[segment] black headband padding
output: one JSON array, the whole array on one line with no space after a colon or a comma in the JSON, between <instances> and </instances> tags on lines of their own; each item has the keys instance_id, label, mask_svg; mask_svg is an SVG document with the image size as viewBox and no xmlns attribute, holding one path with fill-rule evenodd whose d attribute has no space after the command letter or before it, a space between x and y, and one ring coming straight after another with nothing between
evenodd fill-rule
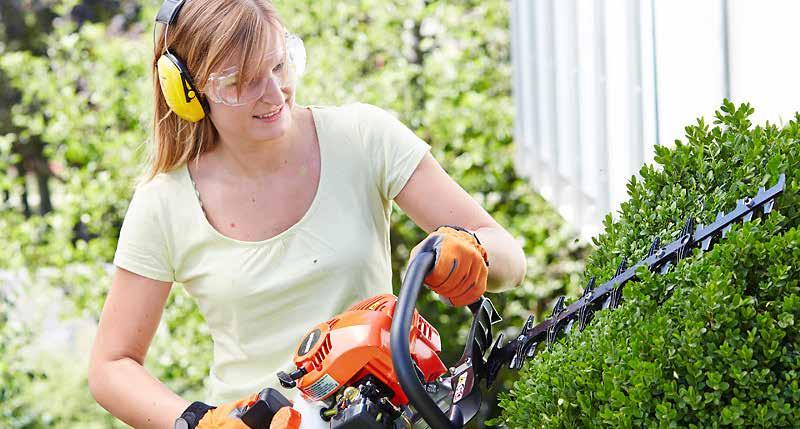
<instances>
[{"instance_id":1,"label":"black headband padding","mask_svg":"<svg viewBox=\"0 0 800 429\"><path fill-rule=\"evenodd\" d=\"M158 12L156 18L156 22L160 22L166 24L174 24L175 21L180 10L184 3L184 0L165 0Z\"/></svg>"}]
</instances>

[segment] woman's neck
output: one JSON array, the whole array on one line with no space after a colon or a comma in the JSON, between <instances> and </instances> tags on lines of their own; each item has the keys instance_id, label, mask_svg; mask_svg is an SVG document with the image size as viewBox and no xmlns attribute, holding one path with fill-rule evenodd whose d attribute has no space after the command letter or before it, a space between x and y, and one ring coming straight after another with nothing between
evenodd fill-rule
<instances>
[{"instance_id":1,"label":"woman's neck","mask_svg":"<svg viewBox=\"0 0 800 429\"><path fill-rule=\"evenodd\" d=\"M276 174L286 167L295 163L302 152L302 136L303 114L298 109L291 109L292 115L292 125L288 131L278 139L267 141L238 142L234 145L219 137L213 149L205 155L213 159L214 163L220 172L234 179L258 179Z\"/></svg>"}]
</instances>

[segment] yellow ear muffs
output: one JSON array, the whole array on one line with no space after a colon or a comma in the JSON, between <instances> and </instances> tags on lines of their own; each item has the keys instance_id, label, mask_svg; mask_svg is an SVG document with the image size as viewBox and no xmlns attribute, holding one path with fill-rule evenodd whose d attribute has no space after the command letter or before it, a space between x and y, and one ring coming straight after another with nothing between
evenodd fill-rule
<instances>
[{"instance_id":1,"label":"yellow ear muffs","mask_svg":"<svg viewBox=\"0 0 800 429\"><path fill-rule=\"evenodd\" d=\"M208 106L205 100L200 97L193 84L188 70L180 59L167 50L159 59L157 63L157 71L161 90L169 107L180 117L191 122L196 122L205 117L208 112Z\"/></svg>"}]
</instances>

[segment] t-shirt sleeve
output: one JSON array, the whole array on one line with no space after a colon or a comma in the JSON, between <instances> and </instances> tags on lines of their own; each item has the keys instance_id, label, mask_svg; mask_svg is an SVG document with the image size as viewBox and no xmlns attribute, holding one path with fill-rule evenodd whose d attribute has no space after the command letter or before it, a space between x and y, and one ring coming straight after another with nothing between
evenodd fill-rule
<instances>
[{"instance_id":1,"label":"t-shirt sleeve","mask_svg":"<svg viewBox=\"0 0 800 429\"><path fill-rule=\"evenodd\" d=\"M127 210L121 229L113 264L121 268L151 279L170 282L174 281L174 271L170 262L168 245L163 226L160 221L158 200L152 191L144 185L144 189L140 187L136 190Z\"/></svg>"},{"instance_id":2,"label":"t-shirt sleeve","mask_svg":"<svg viewBox=\"0 0 800 429\"><path fill-rule=\"evenodd\" d=\"M388 201L394 199L401 191L426 153L430 150L430 146L390 113L378 107L369 104L358 103L359 113L358 124L362 139L366 147L374 178L383 198Z\"/></svg>"}]
</instances>

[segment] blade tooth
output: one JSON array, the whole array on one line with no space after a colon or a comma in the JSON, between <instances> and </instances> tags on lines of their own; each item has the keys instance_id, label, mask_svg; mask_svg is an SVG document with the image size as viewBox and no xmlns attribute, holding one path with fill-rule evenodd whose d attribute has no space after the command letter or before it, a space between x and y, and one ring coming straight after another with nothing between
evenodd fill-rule
<instances>
[{"instance_id":1,"label":"blade tooth","mask_svg":"<svg viewBox=\"0 0 800 429\"><path fill-rule=\"evenodd\" d=\"M557 342L558 338L557 332L553 331L551 335L548 337L547 344L547 350L551 350L553 345Z\"/></svg>"},{"instance_id":2,"label":"blade tooth","mask_svg":"<svg viewBox=\"0 0 800 429\"><path fill-rule=\"evenodd\" d=\"M565 306L564 307L565 296L563 295L558 298L558 300L556 306L558 309L558 313L564 312Z\"/></svg>"},{"instance_id":3,"label":"blade tooth","mask_svg":"<svg viewBox=\"0 0 800 429\"><path fill-rule=\"evenodd\" d=\"M547 348L550 349L552 345L556 342L558 338L560 333L563 333L563 324L557 324L550 327L547 332Z\"/></svg>"},{"instance_id":4,"label":"blade tooth","mask_svg":"<svg viewBox=\"0 0 800 429\"><path fill-rule=\"evenodd\" d=\"M547 346L548 350L555 341L559 333L559 331L563 326L563 324L558 323L557 320L558 315L562 313L565 309L564 304L565 296L563 295L558 297L550 318L551 322L553 323L547 331Z\"/></svg>"},{"instance_id":5,"label":"blade tooth","mask_svg":"<svg viewBox=\"0 0 800 429\"><path fill-rule=\"evenodd\" d=\"M647 257L649 257L653 255L657 251L659 246L660 246L660 238L656 237L652 243L648 252Z\"/></svg>"},{"instance_id":6,"label":"blade tooth","mask_svg":"<svg viewBox=\"0 0 800 429\"><path fill-rule=\"evenodd\" d=\"M678 261L683 259L685 258L691 253L692 249L692 248L687 241L687 243L679 249L676 258Z\"/></svg>"},{"instance_id":7,"label":"blade tooth","mask_svg":"<svg viewBox=\"0 0 800 429\"><path fill-rule=\"evenodd\" d=\"M762 187L759 187L758 194L756 195L760 195L766 192L766 190L764 186L760 186Z\"/></svg>"},{"instance_id":8,"label":"blade tooth","mask_svg":"<svg viewBox=\"0 0 800 429\"><path fill-rule=\"evenodd\" d=\"M557 297L557 300L550 317L553 318L558 316L564 309L564 303L565 297L564 295Z\"/></svg>"},{"instance_id":9,"label":"blade tooth","mask_svg":"<svg viewBox=\"0 0 800 429\"><path fill-rule=\"evenodd\" d=\"M584 290L582 294L582 299L589 299L591 296L594 289L595 283L595 277L591 277L589 283Z\"/></svg>"},{"instance_id":10,"label":"blade tooth","mask_svg":"<svg viewBox=\"0 0 800 429\"><path fill-rule=\"evenodd\" d=\"M526 335L532 330L534 323L535 319L533 315L529 315L529 316L524 325L522 330L521 335Z\"/></svg>"},{"instance_id":11,"label":"blade tooth","mask_svg":"<svg viewBox=\"0 0 800 429\"><path fill-rule=\"evenodd\" d=\"M716 216L715 221L720 219L724 217L724 212L720 211L719 211Z\"/></svg>"},{"instance_id":12,"label":"blade tooth","mask_svg":"<svg viewBox=\"0 0 800 429\"><path fill-rule=\"evenodd\" d=\"M528 356L530 352L531 344L524 342L519 349L519 354L518 352L519 357L524 359L524 357Z\"/></svg>"},{"instance_id":13,"label":"blade tooth","mask_svg":"<svg viewBox=\"0 0 800 429\"><path fill-rule=\"evenodd\" d=\"M528 358L530 358L534 357L536 353L536 349L539 343L537 342L533 342L527 349L525 356Z\"/></svg>"},{"instance_id":14,"label":"blade tooth","mask_svg":"<svg viewBox=\"0 0 800 429\"><path fill-rule=\"evenodd\" d=\"M661 274L665 274L666 273L671 269L672 265L673 265L671 261L669 261L663 265L662 266L659 271Z\"/></svg>"},{"instance_id":15,"label":"blade tooth","mask_svg":"<svg viewBox=\"0 0 800 429\"><path fill-rule=\"evenodd\" d=\"M608 309L611 303L612 297L610 292L604 301L601 307L603 310Z\"/></svg>"},{"instance_id":16,"label":"blade tooth","mask_svg":"<svg viewBox=\"0 0 800 429\"><path fill-rule=\"evenodd\" d=\"M742 222L745 223L749 222L751 221L753 216L753 212L751 211L750 211L743 217Z\"/></svg>"},{"instance_id":17,"label":"blade tooth","mask_svg":"<svg viewBox=\"0 0 800 429\"><path fill-rule=\"evenodd\" d=\"M784 189L785 187L785 173L781 173L779 176L778 181L775 186L780 186L780 189Z\"/></svg>"},{"instance_id":18,"label":"blade tooth","mask_svg":"<svg viewBox=\"0 0 800 429\"><path fill-rule=\"evenodd\" d=\"M515 352L509 364L509 368L512 369L517 370L522 368L522 363L524 359L520 353L522 350L523 344L518 344L516 348Z\"/></svg>"},{"instance_id":19,"label":"blade tooth","mask_svg":"<svg viewBox=\"0 0 800 429\"><path fill-rule=\"evenodd\" d=\"M621 288L618 287L613 290L611 294L612 298L611 305L612 305L612 309L616 309L620 304L622 300L622 293Z\"/></svg>"},{"instance_id":20,"label":"blade tooth","mask_svg":"<svg viewBox=\"0 0 800 429\"><path fill-rule=\"evenodd\" d=\"M569 322L569 320L568 319L567 323L563 323L559 324L558 328L555 333L557 338L567 333L566 329Z\"/></svg>"},{"instance_id":21,"label":"blade tooth","mask_svg":"<svg viewBox=\"0 0 800 429\"><path fill-rule=\"evenodd\" d=\"M619 276L622 273L626 270L627 266L627 257L623 257L623 258L618 267L614 276L615 277Z\"/></svg>"},{"instance_id":22,"label":"blade tooth","mask_svg":"<svg viewBox=\"0 0 800 429\"><path fill-rule=\"evenodd\" d=\"M688 217L687 217L683 228L681 232L681 236L691 233L692 230L694 225L694 219L690 216Z\"/></svg>"},{"instance_id":23,"label":"blade tooth","mask_svg":"<svg viewBox=\"0 0 800 429\"><path fill-rule=\"evenodd\" d=\"M729 225L722 229L722 237L725 238L730 231L732 227L733 226L729 224Z\"/></svg>"},{"instance_id":24,"label":"blade tooth","mask_svg":"<svg viewBox=\"0 0 800 429\"><path fill-rule=\"evenodd\" d=\"M764 214L768 214L772 211L774 204L775 200L773 199L764 203L763 208L763 212Z\"/></svg>"},{"instance_id":25,"label":"blade tooth","mask_svg":"<svg viewBox=\"0 0 800 429\"><path fill-rule=\"evenodd\" d=\"M704 239L701 243L701 249L704 251L708 251L711 245L712 237L709 236L708 238Z\"/></svg>"},{"instance_id":26,"label":"blade tooth","mask_svg":"<svg viewBox=\"0 0 800 429\"><path fill-rule=\"evenodd\" d=\"M523 365L526 351L526 344L524 340L519 341L515 348L515 352L508 366L512 369L521 369Z\"/></svg>"},{"instance_id":27,"label":"blade tooth","mask_svg":"<svg viewBox=\"0 0 800 429\"><path fill-rule=\"evenodd\" d=\"M564 334L569 335L572 328L575 322L575 319L570 319L564 329Z\"/></svg>"},{"instance_id":28,"label":"blade tooth","mask_svg":"<svg viewBox=\"0 0 800 429\"><path fill-rule=\"evenodd\" d=\"M533 342L527 345L523 343L519 344L516 351L509 364L509 369L521 369L523 365L526 358L533 358L535 355L538 342Z\"/></svg>"},{"instance_id":29,"label":"blade tooth","mask_svg":"<svg viewBox=\"0 0 800 429\"><path fill-rule=\"evenodd\" d=\"M742 208L746 207L746 206L743 199L738 199L736 203L736 209Z\"/></svg>"},{"instance_id":30,"label":"blade tooth","mask_svg":"<svg viewBox=\"0 0 800 429\"><path fill-rule=\"evenodd\" d=\"M583 307L579 315L579 330L582 332L588 324L589 324L593 317L593 310L589 307Z\"/></svg>"}]
</instances>

